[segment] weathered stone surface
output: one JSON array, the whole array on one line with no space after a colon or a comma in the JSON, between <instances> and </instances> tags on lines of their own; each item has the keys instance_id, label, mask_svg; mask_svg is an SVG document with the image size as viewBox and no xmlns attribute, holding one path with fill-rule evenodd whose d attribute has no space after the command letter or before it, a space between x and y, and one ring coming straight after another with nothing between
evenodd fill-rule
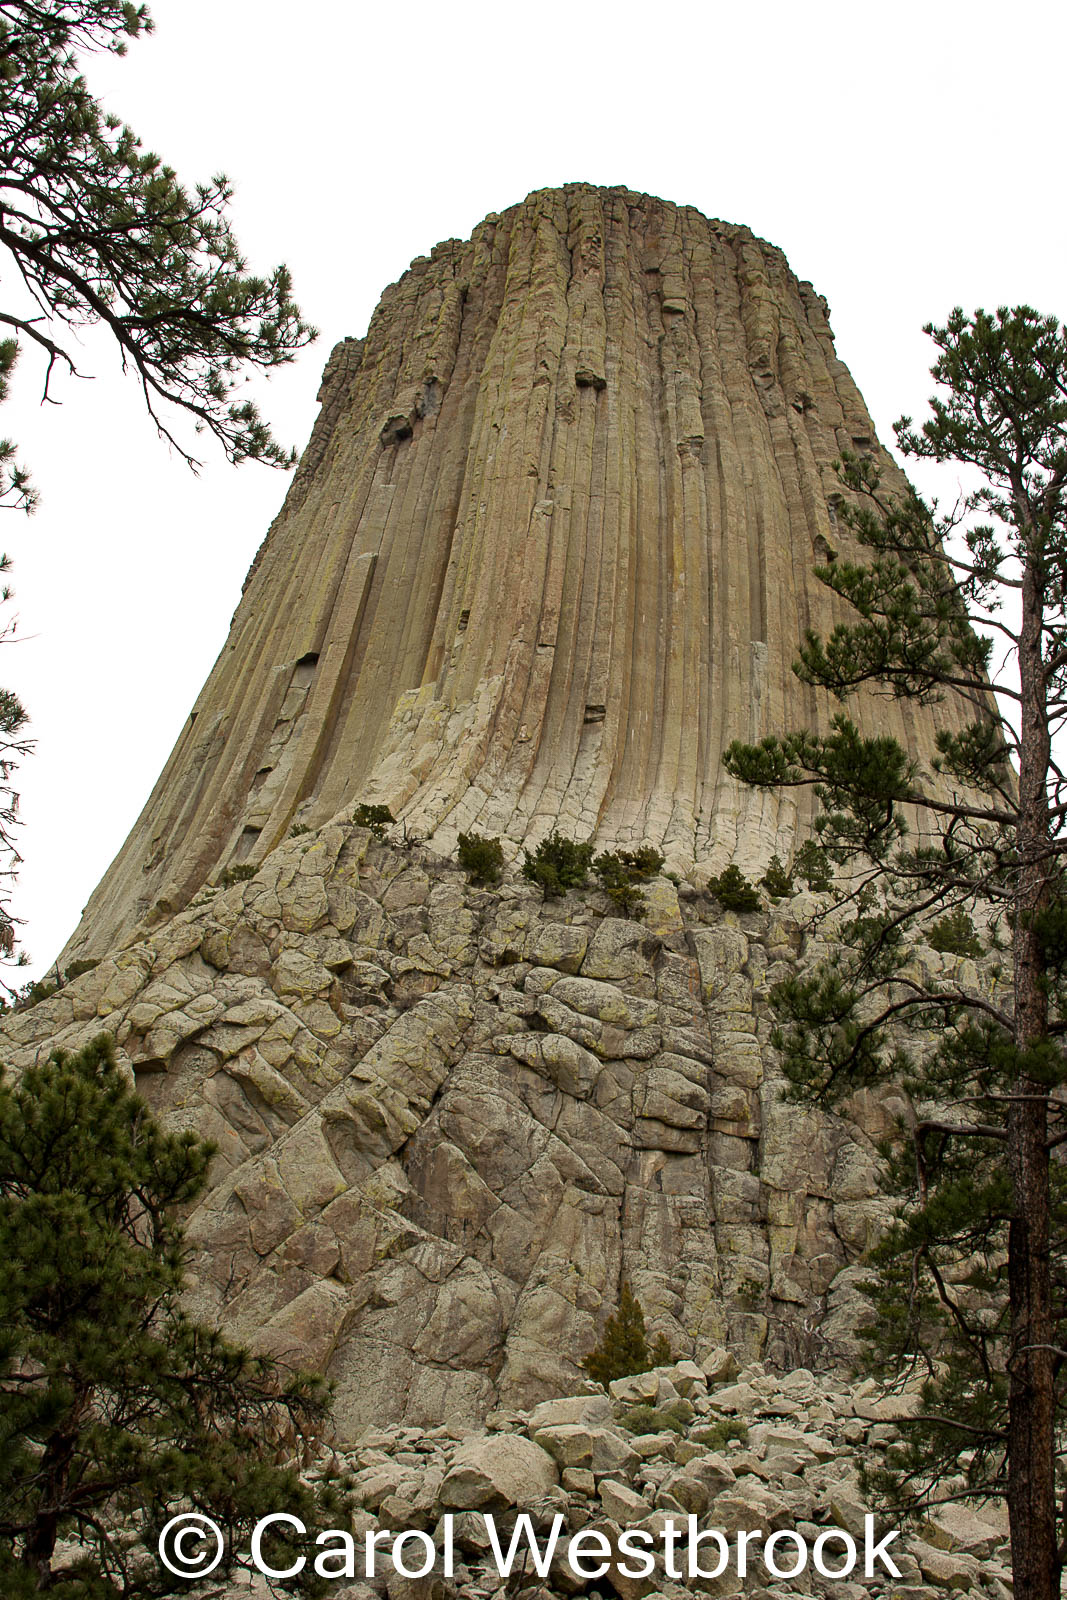
<instances>
[{"instance_id":1,"label":"weathered stone surface","mask_svg":"<svg viewBox=\"0 0 1067 1600\"><path fill-rule=\"evenodd\" d=\"M387 803L412 834L449 850L464 829L505 836L510 855L558 825L608 846L660 845L675 869L705 877L733 857L753 869L807 816L807 800L746 790L721 771L724 746L826 713L790 671L804 629L832 625L834 603L811 569L828 548L847 550L833 465L845 448L876 457L891 488L903 483L834 347L824 300L792 274L780 250L738 227L624 188L543 190L420 258L383 296L364 341L344 340L331 357L321 390L322 413L286 501L251 569L229 638L154 793L66 953L105 955L139 924L171 916L224 868L264 862L296 822L318 828L357 802ZM350 927L354 906L340 885L325 899L319 862L267 886L261 905L292 931ZM859 697L856 711L911 746L931 744L937 723L970 718L947 703L935 713ZM634 979L649 953L604 930L589 948L590 976ZM385 909L434 921L430 885L416 868L385 887ZM226 965L260 970L262 947L234 927L208 947ZM666 882L651 891L648 940L681 927L676 898ZM456 925L456 959L471 932Z\"/></svg>"},{"instance_id":2,"label":"weathered stone surface","mask_svg":"<svg viewBox=\"0 0 1067 1600\"><path fill-rule=\"evenodd\" d=\"M626 1439L614 1429L578 1424L559 1424L540 1428L534 1434L535 1441L562 1467L585 1467L597 1475L623 1476L633 1471L637 1458Z\"/></svg>"},{"instance_id":3,"label":"weathered stone surface","mask_svg":"<svg viewBox=\"0 0 1067 1600\"><path fill-rule=\"evenodd\" d=\"M592 1394L545 1401L534 1407L530 1413L529 1424L532 1436L540 1428L554 1427L563 1424L585 1424L595 1426L613 1422L613 1413L610 1401L603 1394Z\"/></svg>"},{"instance_id":4,"label":"weathered stone surface","mask_svg":"<svg viewBox=\"0 0 1067 1600\"><path fill-rule=\"evenodd\" d=\"M721 773L722 747L813 713L789 668L803 630L832 620L832 602L810 572L814 552L848 544L831 505L841 448L869 450L899 484L833 346L822 301L751 233L627 191L576 186L540 193L419 261L385 295L366 339L339 347L323 380L323 412L290 494L251 571L229 640L155 792L62 960L95 953L100 964L36 1007L0 1018L5 1057L16 1070L55 1045L73 1049L106 1027L144 1095L171 1127L195 1129L218 1146L210 1184L189 1219L191 1309L237 1336L329 1373L343 1442L373 1424L473 1423L495 1408L532 1405L571 1387L629 1278L656 1333L697 1363L634 1385L629 1402L686 1399L711 1417L800 1413L807 1397L755 1392L738 1364L824 1365L849 1352L863 1307L855 1263L884 1223L875 1144L895 1109L891 1097L859 1096L846 1121L785 1105L768 1027L767 986L818 952L817 896L738 920L700 888L730 858L749 870L776 850L788 860L806 815L800 802L740 789ZM549 903L514 871L523 844L556 829L607 846L658 845L672 872L644 885L644 910L622 919L597 887ZM644 1437L573 1454L566 1471L630 1474L638 1458L692 1465L671 1432L652 1424ZM502 835L510 871L496 888L472 888L449 854L460 830ZM879 701L874 725L929 756L934 720ZM354 820L359 802L387 803L401 820L386 844ZM893 1404L859 1395L853 1423L893 1421ZM607 1427L593 1403L559 1427Z\"/></svg>"},{"instance_id":5,"label":"weathered stone surface","mask_svg":"<svg viewBox=\"0 0 1067 1600\"><path fill-rule=\"evenodd\" d=\"M354 1439L369 1423L474 1420L495 1406L530 1406L573 1386L626 1277L643 1301L650 1334L663 1332L685 1365L616 1386L631 1406L687 1398L716 1417L803 1409L810 1370L762 1396L734 1378L745 1359L824 1365L850 1353L866 1303L856 1289L860 1241L846 1223L856 1207L877 1206L878 1162L866 1130L883 1127L882 1102L864 1098L862 1126L783 1106L759 983L769 943L784 966L807 959L803 934L789 943L790 906L747 918L743 936L705 894L683 899L684 935L649 957L644 923L612 924L601 949L639 952L632 978L603 979L568 970L601 930L595 889L546 905L530 884L474 889L448 860L377 843L361 829L339 825L282 843L252 878L191 908L44 1002L0 1021L6 1056L15 1070L57 1044L71 1049L106 1026L145 1095L170 1126L194 1128L219 1146L210 1187L188 1219L192 1308L240 1338L326 1371L334 1381L341 1438ZM276 886L313 880L307 904L346 905L347 930L287 927L278 912ZM231 971L203 957L237 926L270 957L258 971ZM853 1397L858 1422L890 1423L913 1403L859 1387ZM449 909L436 932L411 916L411 899ZM565 1422L603 1426L593 1398ZM531 966L526 949L562 964ZM464 928L465 954L452 944L452 927Z\"/></svg>"},{"instance_id":6,"label":"weathered stone surface","mask_svg":"<svg viewBox=\"0 0 1067 1600\"><path fill-rule=\"evenodd\" d=\"M545 1575L518 1590L528 1600L562 1600L580 1593L615 1594L619 1600L640 1600L651 1594L674 1600L698 1593L808 1600L813 1596L884 1600L1009 1600L1011 1580L1006 1516L1000 1503L942 1505L917 1534L905 1527L888 1544L888 1554L902 1574L898 1581L877 1564L870 1575L863 1571L867 1510L858 1488L860 1466L877 1464L884 1449L901 1437L895 1425L856 1418L855 1389L837 1378L802 1368L783 1374L751 1362L742 1374L757 1403L783 1391L804 1400L795 1422L763 1424L747 1413L748 1440L731 1442L729 1459L701 1444L702 1423L694 1420L676 1432L634 1438L636 1465L625 1477L565 1467L557 1484L554 1463L529 1439L540 1417L578 1415L591 1405L616 1417L614 1433L625 1439L628 1401L583 1393L543 1404L533 1412L496 1410L486 1418L487 1432L452 1426L371 1428L349 1449L330 1449L311 1464L311 1474L346 1472L352 1476L357 1506L350 1519L359 1552L369 1531L422 1529L441 1538L441 1514L451 1514L457 1559L451 1579L444 1578L442 1559L424 1579L398 1579L387 1548L378 1550L374 1580L340 1587L343 1600L482 1600L504 1593L483 1516L492 1511L505 1548L520 1510L543 1538L558 1516L564 1544L574 1534L586 1534L578 1554L610 1559L611 1570L594 1590L567 1566L560 1549ZM686 1518L696 1517L698 1531L751 1532L744 1580L737 1574L735 1545L720 1579L669 1579L662 1545L667 1523L676 1524L676 1556L685 1572ZM626 1578L617 1545L624 1529L651 1535L656 1568L648 1579ZM861 1559L851 1578L828 1579L811 1572L811 1547L824 1538L823 1558L832 1567L847 1555L835 1527L852 1534ZM684 1360L642 1376L666 1398L692 1376ZM784 1578L780 1569L793 1560L798 1536L810 1557L805 1570ZM763 1542L778 1529L788 1533L774 1551L775 1572L764 1565ZM218 1590L218 1600L245 1600L250 1590L239 1583ZM878 1515L874 1528L879 1539L892 1530ZM769 1447L784 1441L796 1446L791 1453Z\"/></svg>"},{"instance_id":7,"label":"weathered stone surface","mask_svg":"<svg viewBox=\"0 0 1067 1600\"><path fill-rule=\"evenodd\" d=\"M635 1524L648 1514L651 1508L647 1500L637 1494L627 1485L609 1478L603 1478L597 1488L605 1514L622 1526Z\"/></svg>"},{"instance_id":8,"label":"weathered stone surface","mask_svg":"<svg viewBox=\"0 0 1067 1600\"><path fill-rule=\"evenodd\" d=\"M471 1440L457 1451L451 1467L441 1484L438 1496L440 1505L461 1510L497 1511L512 1506L527 1506L552 1489L559 1480L551 1456L524 1436L503 1436Z\"/></svg>"}]
</instances>

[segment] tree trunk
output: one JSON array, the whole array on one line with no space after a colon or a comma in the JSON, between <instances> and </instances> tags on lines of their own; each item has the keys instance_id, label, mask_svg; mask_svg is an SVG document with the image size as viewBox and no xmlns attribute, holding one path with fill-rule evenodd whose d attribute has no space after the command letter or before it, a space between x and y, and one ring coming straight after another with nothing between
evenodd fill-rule
<instances>
[{"instance_id":1,"label":"tree trunk","mask_svg":"<svg viewBox=\"0 0 1067 1600\"><path fill-rule=\"evenodd\" d=\"M41 1486L35 1514L26 1529L21 1557L22 1564L35 1574L37 1587L42 1593L53 1587L52 1561L63 1514L67 1507L71 1468L79 1430L89 1409L92 1398L92 1389L83 1389L76 1397L64 1422L49 1438L41 1458L38 1477Z\"/></svg>"},{"instance_id":2,"label":"tree trunk","mask_svg":"<svg viewBox=\"0 0 1067 1600\"><path fill-rule=\"evenodd\" d=\"M1046 1112L1039 1083L1021 1077L1015 1091L1039 1097L1013 1106L1009 1114L1009 1155L1013 1194L1013 1214L1009 1229L1009 1287L1012 1347L1009 1401L1009 1479L1008 1498L1015 1600L1058 1600L1060 1589L1054 1471L1054 1390L1050 1303L1048 1154L1046 1148Z\"/></svg>"},{"instance_id":3,"label":"tree trunk","mask_svg":"<svg viewBox=\"0 0 1067 1600\"><path fill-rule=\"evenodd\" d=\"M1058 1600L1060 1589L1055 1486L1055 1428L1051 1300L1049 1154L1047 1148L1048 1090L1021 1066L1012 1089L1016 1097L1007 1114L1008 1156L1012 1188L1008 1273L1011 1329L1008 1498L1015 1600ZM1047 899L1048 817L1047 781L1050 749L1042 651L1043 591L1042 553L1031 547L1024 569L1019 663L1022 700L1019 791L1018 868L1014 939L1015 1042L1020 1053L1042 1043L1048 1036L1048 1005L1041 952L1032 919Z\"/></svg>"}]
</instances>

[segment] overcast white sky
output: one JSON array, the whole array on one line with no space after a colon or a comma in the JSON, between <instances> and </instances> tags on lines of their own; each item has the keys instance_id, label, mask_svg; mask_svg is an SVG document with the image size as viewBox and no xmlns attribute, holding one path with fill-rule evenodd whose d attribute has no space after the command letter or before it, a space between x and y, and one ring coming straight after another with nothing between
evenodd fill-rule
<instances>
[{"instance_id":1,"label":"overcast white sky","mask_svg":"<svg viewBox=\"0 0 1067 1600\"><path fill-rule=\"evenodd\" d=\"M953 307L1025 302L1066 314L1062 80L1067 12L1060 0L910 0L880 6L830 1L650 5L554 0L536 7L497 3L368 5L339 0L150 0L157 30L120 60L88 59L88 81L190 183L223 169L235 183L234 226L252 267L289 263L302 309L321 330L319 342L265 387L262 401L280 439L302 446L310 431L320 370L336 338L363 333L383 287L441 238L466 237L486 212L504 209L536 188L572 181L627 185L750 227L784 249L794 269L828 297L836 339L887 441L901 411L922 412L933 352L920 327ZM38 750L21 771L24 865L16 897L35 974L46 970L135 819L223 642L246 569L285 493L286 477L253 464L234 470L214 452L197 478L157 438L105 340L94 338L83 353L95 381L62 386L62 409L39 407L40 371L28 353L0 428L18 441L43 497L32 520L9 514L0 532L12 554L22 643L4 651L4 676L30 709Z\"/></svg>"}]
</instances>

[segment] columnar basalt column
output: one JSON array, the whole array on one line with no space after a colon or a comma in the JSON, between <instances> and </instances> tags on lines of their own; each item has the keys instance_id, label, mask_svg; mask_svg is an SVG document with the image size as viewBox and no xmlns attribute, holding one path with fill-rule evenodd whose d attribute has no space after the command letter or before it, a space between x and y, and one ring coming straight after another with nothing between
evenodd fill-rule
<instances>
[{"instance_id":1,"label":"columnar basalt column","mask_svg":"<svg viewBox=\"0 0 1067 1600\"><path fill-rule=\"evenodd\" d=\"M811 568L844 539L835 519L835 460L844 449L873 453L896 480L853 380L835 353L824 300L792 274L781 252L739 228L628 190L575 186L541 192L418 260L383 296L365 339L338 344L324 372L321 413L286 501L252 567L227 642L144 812L90 903L67 955L97 954L181 907L229 865L261 862L297 822L317 827L359 801L388 804L410 833L448 851L466 828L503 836L514 848L555 828L609 844L653 843L683 872L717 870L730 858L751 869L796 832L805 802L741 789L721 769L729 740L825 721L829 708L790 671L803 631L832 624L835 606ZM876 724L924 755L941 720L959 721L957 707L923 708L880 699Z\"/></svg>"}]
</instances>

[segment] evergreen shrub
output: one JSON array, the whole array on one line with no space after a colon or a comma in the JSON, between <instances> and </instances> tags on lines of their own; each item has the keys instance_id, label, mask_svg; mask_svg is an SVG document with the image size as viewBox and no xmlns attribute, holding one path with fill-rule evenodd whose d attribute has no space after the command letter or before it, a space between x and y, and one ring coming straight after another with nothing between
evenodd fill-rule
<instances>
[{"instance_id":1,"label":"evergreen shrub","mask_svg":"<svg viewBox=\"0 0 1067 1600\"><path fill-rule=\"evenodd\" d=\"M619 1424L628 1431L635 1434L654 1433L668 1431L683 1435L685 1427L681 1420L664 1408L654 1408L648 1405L634 1406L619 1417Z\"/></svg>"},{"instance_id":2,"label":"evergreen shrub","mask_svg":"<svg viewBox=\"0 0 1067 1600\"><path fill-rule=\"evenodd\" d=\"M252 863L242 863L227 868L220 874L219 883L225 889L231 887L240 882L249 880L254 877L257 869Z\"/></svg>"},{"instance_id":3,"label":"evergreen shrub","mask_svg":"<svg viewBox=\"0 0 1067 1600\"><path fill-rule=\"evenodd\" d=\"M72 1055L58 1051L11 1083L0 1079L0 1557L0 1594L13 1600L49 1593L61 1600L150 1600L179 1593L161 1573L155 1552L159 1529L174 1513L191 1510L215 1519L223 1535L223 1561L210 1586L220 1593L234 1568L247 1564L248 1537L259 1518L285 1507L313 1527L348 1511L346 1484L310 1486L299 1479L299 1459L326 1422L329 1392L322 1381L252 1354L190 1318L183 1306L186 1242L179 1216L202 1193L213 1148L188 1132L165 1132L129 1085L106 1035ZM272 1545L276 1565L288 1565L295 1541L286 1535ZM293 1585L303 1594L315 1588L311 1573Z\"/></svg>"},{"instance_id":4,"label":"evergreen shrub","mask_svg":"<svg viewBox=\"0 0 1067 1600\"><path fill-rule=\"evenodd\" d=\"M634 851L623 850L603 853L595 858L592 865L601 885L616 908L626 917L634 916L644 905L644 897L637 886L654 876L663 866L665 857L651 846L643 846Z\"/></svg>"},{"instance_id":5,"label":"evergreen shrub","mask_svg":"<svg viewBox=\"0 0 1067 1600\"><path fill-rule=\"evenodd\" d=\"M667 1338L661 1333L650 1348L647 1339L643 1311L639 1301L633 1294L628 1281L623 1281L618 1310L608 1318L600 1342L582 1362L582 1366L593 1380L606 1385L618 1378L651 1370L655 1366L670 1364L673 1358Z\"/></svg>"},{"instance_id":6,"label":"evergreen shrub","mask_svg":"<svg viewBox=\"0 0 1067 1600\"><path fill-rule=\"evenodd\" d=\"M472 831L458 835L458 858L460 866L465 870L471 883L490 886L499 882L503 874L504 858L503 847L498 837L484 836Z\"/></svg>"},{"instance_id":7,"label":"evergreen shrub","mask_svg":"<svg viewBox=\"0 0 1067 1600\"><path fill-rule=\"evenodd\" d=\"M379 841L384 841L386 830L396 822L388 806L382 805L370 805L362 803L355 808L352 819L354 826L367 828Z\"/></svg>"},{"instance_id":8,"label":"evergreen shrub","mask_svg":"<svg viewBox=\"0 0 1067 1600\"><path fill-rule=\"evenodd\" d=\"M735 1439L743 1444L747 1442L749 1434L748 1426L738 1418L725 1418L714 1423L703 1425L699 1436L700 1442L713 1451L720 1450Z\"/></svg>"},{"instance_id":9,"label":"evergreen shrub","mask_svg":"<svg viewBox=\"0 0 1067 1600\"><path fill-rule=\"evenodd\" d=\"M962 906L936 921L930 929L927 942L936 951L957 956L978 957L984 953L984 948L978 936L972 919Z\"/></svg>"},{"instance_id":10,"label":"evergreen shrub","mask_svg":"<svg viewBox=\"0 0 1067 1600\"><path fill-rule=\"evenodd\" d=\"M555 832L540 842L534 852L524 851L523 877L540 886L545 897L560 897L570 889L584 887L593 855L593 844L589 841L578 843Z\"/></svg>"},{"instance_id":11,"label":"evergreen shrub","mask_svg":"<svg viewBox=\"0 0 1067 1600\"><path fill-rule=\"evenodd\" d=\"M742 913L759 911L762 904L758 891L735 864L731 863L720 875L709 880L708 889L717 898L724 909Z\"/></svg>"},{"instance_id":12,"label":"evergreen shrub","mask_svg":"<svg viewBox=\"0 0 1067 1600\"><path fill-rule=\"evenodd\" d=\"M794 865L794 875L805 882L812 892L831 892L832 883L827 856L814 840L808 839L802 845L797 853Z\"/></svg>"},{"instance_id":13,"label":"evergreen shrub","mask_svg":"<svg viewBox=\"0 0 1067 1600\"><path fill-rule=\"evenodd\" d=\"M773 902L790 896L794 893L794 879L786 870L778 854L773 854L766 873L759 882Z\"/></svg>"}]
</instances>

